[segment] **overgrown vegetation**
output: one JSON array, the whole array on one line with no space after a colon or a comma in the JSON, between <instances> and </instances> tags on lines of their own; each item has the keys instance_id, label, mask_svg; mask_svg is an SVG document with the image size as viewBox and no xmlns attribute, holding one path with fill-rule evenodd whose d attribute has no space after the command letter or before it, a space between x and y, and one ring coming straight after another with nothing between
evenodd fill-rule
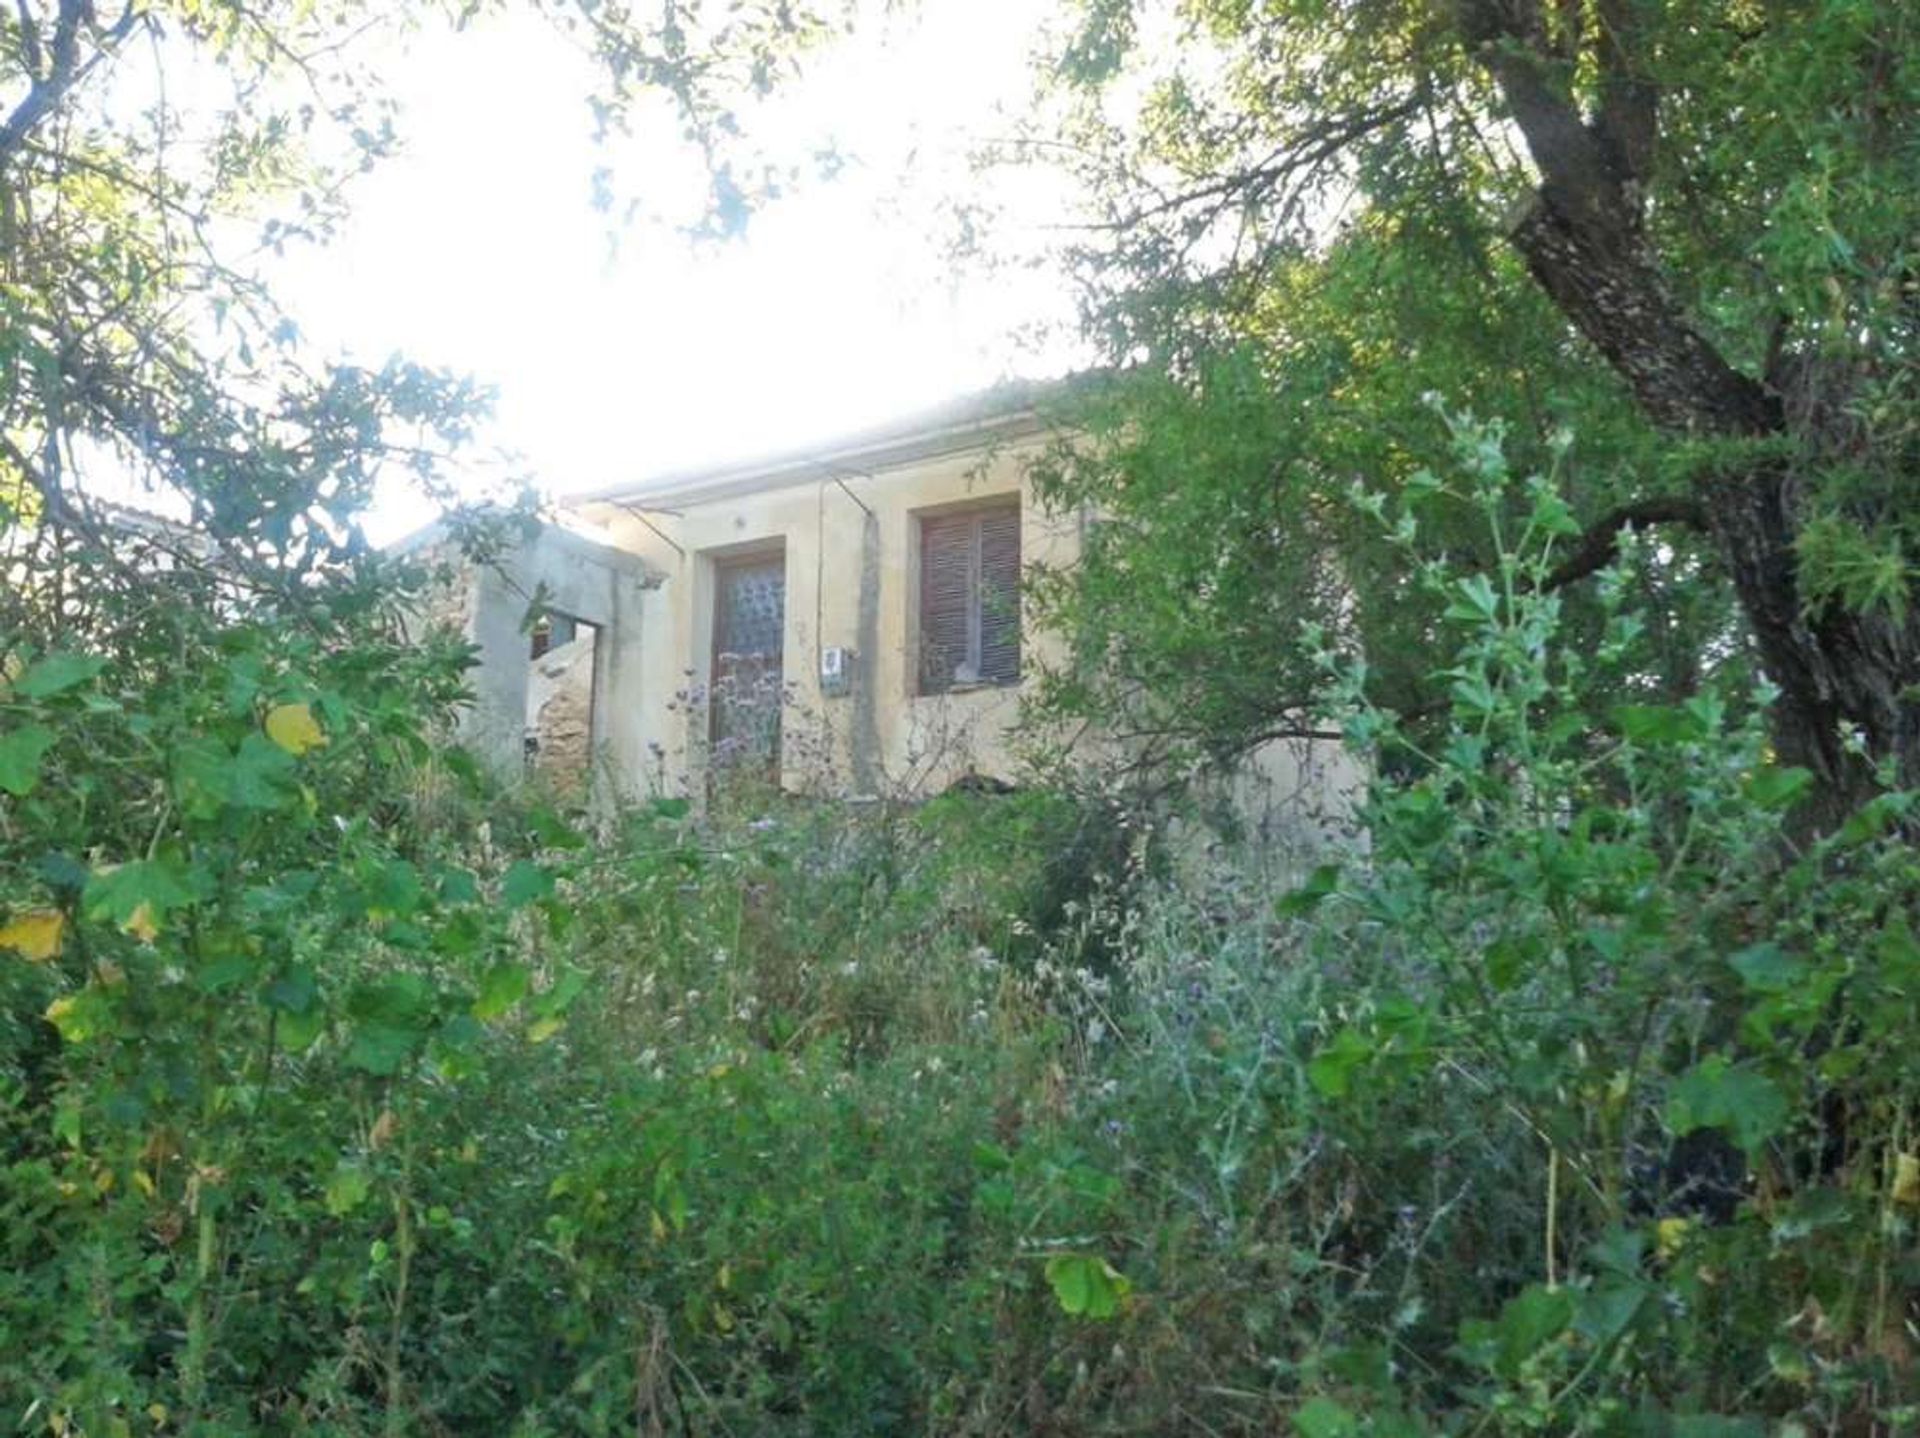
<instances>
[{"instance_id":1,"label":"overgrown vegetation","mask_svg":"<svg viewBox=\"0 0 1920 1438\"><path fill-rule=\"evenodd\" d=\"M1822 5L1194 5L1137 128L1107 103L1142 33L1132 4L1099 0L1055 73L1090 102L1069 134L1114 206L1095 320L1140 367L1097 396L1040 487L1099 514L1081 571L1032 592L1077 643L1042 694L1156 761L1155 804L1064 770L1024 792L845 808L772 793L579 810L484 775L447 737L469 653L419 624L435 575L367 552L353 525L383 471L435 483L478 406L470 386L416 369L301 371L295 331L201 240L259 204L324 229L338 177L311 167L315 117L274 86L311 49L356 163L387 145L375 88L327 46L353 6L129 6L117 23L77 0L27 3L0 21L0 61L21 97L0 126L0 245L0 1422L21 1433L1613 1434L1676 1438L1908 1433L1920 1425L1920 1170L1911 552L1913 22L1879 0ZM1198 844L1159 779L1282 730L1338 728L1375 776L1350 844L1316 858ZM607 120L662 84L709 142L823 18L779 4L652 30L600 8L582 19L611 72ZM133 124L88 87L144 37L198 47L236 91L180 173L164 106ZM179 525L98 505L87 476L141 480L181 503ZM1540 174L1486 142L1510 117ZM1311 203L1344 190L1355 214L1337 235ZM1507 250L1486 214L1525 199ZM720 170L716 212L737 220L741 189ZM457 526L482 560L498 526Z\"/></svg>"},{"instance_id":2,"label":"overgrown vegetation","mask_svg":"<svg viewBox=\"0 0 1920 1438\"><path fill-rule=\"evenodd\" d=\"M619 813L597 833L423 745L458 654L260 647L258 625L220 622L162 676L125 657L21 653L6 691L6 1273L0 1292L0 1386L22 1431L973 1433L1898 1432L1916 1419L1911 1343L1920 1162L1913 1126L1917 871L1894 793L1803 854L1783 847L1780 817L1811 779L1770 759L1754 710L1712 690L1680 703L1586 704L1639 642L1623 569L1604 584L1602 642L1568 646L1547 574L1572 524L1551 478L1511 479L1495 435L1460 422L1454 468L1421 489L1485 517L1490 570L1409 560L1446 618L1449 713L1366 809L1369 850L1289 884L1242 862L1180 860L1147 814L1125 816L1127 843L1076 844L1123 817L1044 790L851 811L767 794L697 817L676 800ZM1366 698L1355 662L1324 650L1354 740L1382 758L1411 741Z\"/></svg>"}]
</instances>

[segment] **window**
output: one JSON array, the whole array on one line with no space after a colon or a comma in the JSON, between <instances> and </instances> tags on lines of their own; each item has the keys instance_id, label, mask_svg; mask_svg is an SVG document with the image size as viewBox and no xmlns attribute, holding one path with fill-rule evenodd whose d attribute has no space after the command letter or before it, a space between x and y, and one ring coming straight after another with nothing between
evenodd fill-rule
<instances>
[{"instance_id":1,"label":"window","mask_svg":"<svg viewBox=\"0 0 1920 1438\"><path fill-rule=\"evenodd\" d=\"M936 694L980 684L1013 684L1020 678L1020 511L1017 499L991 507L924 516L920 520L919 693Z\"/></svg>"}]
</instances>

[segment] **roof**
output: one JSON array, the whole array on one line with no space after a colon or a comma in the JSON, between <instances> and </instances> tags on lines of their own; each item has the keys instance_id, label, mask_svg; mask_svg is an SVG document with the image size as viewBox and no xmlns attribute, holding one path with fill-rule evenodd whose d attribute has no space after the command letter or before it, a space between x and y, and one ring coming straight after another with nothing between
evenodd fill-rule
<instances>
[{"instance_id":1,"label":"roof","mask_svg":"<svg viewBox=\"0 0 1920 1438\"><path fill-rule=\"evenodd\" d=\"M670 507L722 499L838 476L851 476L979 449L1047 432L1052 427L1042 411L1047 400L1056 400L1085 381L1085 375L1056 380L1008 382L887 423L814 444L721 464L666 472L567 497L561 502L570 509L600 503Z\"/></svg>"}]
</instances>

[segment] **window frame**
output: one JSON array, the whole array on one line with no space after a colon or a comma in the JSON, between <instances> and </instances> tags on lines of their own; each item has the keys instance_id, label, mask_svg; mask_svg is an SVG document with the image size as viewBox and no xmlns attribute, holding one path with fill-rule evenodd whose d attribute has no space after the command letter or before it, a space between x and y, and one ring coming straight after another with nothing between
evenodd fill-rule
<instances>
[{"instance_id":1,"label":"window frame","mask_svg":"<svg viewBox=\"0 0 1920 1438\"><path fill-rule=\"evenodd\" d=\"M911 534L914 560L913 608L913 642L908 671L912 696L930 698L975 691L1018 687L1024 675L1024 641L1022 608L1025 505L1017 489L953 505L913 510ZM952 668L970 667L979 678L932 680L929 664L929 633L930 587L929 544L935 526L967 521L969 535L964 609L966 657ZM1013 600L1009 632L1001 640L1012 652L1012 673L995 676L981 675L991 648L987 607L988 587L985 522L995 516L1011 514L1013 522L1013 557L1010 587Z\"/></svg>"}]
</instances>

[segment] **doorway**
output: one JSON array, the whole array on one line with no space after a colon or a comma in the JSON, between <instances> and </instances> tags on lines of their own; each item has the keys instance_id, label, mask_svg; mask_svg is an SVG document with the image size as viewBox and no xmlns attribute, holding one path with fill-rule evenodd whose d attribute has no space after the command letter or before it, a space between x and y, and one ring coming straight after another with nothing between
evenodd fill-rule
<instances>
[{"instance_id":1,"label":"doorway","mask_svg":"<svg viewBox=\"0 0 1920 1438\"><path fill-rule=\"evenodd\" d=\"M709 716L710 763L714 776L758 777L777 784L779 777L782 708L785 702L784 649L786 570L784 550L715 559L714 605Z\"/></svg>"}]
</instances>

